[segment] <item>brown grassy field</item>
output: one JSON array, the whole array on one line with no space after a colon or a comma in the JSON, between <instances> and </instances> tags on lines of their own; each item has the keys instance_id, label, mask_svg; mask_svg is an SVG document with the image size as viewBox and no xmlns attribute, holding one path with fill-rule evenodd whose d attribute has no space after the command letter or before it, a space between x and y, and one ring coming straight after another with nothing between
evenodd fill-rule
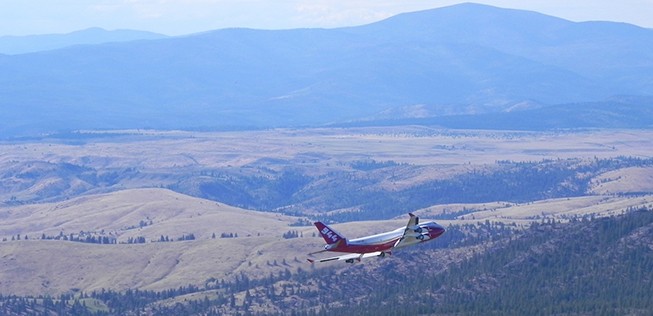
<instances>
[{"instance_id":1,"label":"brown grassy field","mask_svg":"<svg viewBox=\"0 0 653 316\"><path fill-rule=\"evenodd\" d=\"M144 236L148 240L158 240L162 234L176 238L185 234L194 233L198 239L207 239L214 233L238 233L243 237L250 235L264 237L275 235L295 219L282 215L248 211L211 201L190 197L164 189L134 189L104 194L85 196L61 202L15 206L2 208L3 219L0 225L0 231L5 237L18 234L39 237L43 234L55 236L62 232L66 234L83 231L117 237L119 242L123 242L130 237Z\"/></svg>"},{"instance_id":2,"label":"brown grassy field","mask_svg":"<svg viewBox=\"0 0 653 316\"><path fill-rule=\"evenodd\" d=\"M93 138L77 141L50 139L0 144L0 201L24 200L50 190L60 190L54 201L27 204L13 203L0 204L0 256L0 294L54 294L80 290L137 288L158 290L192 284L202 284L209 278L230 279L240 272L257 278L288 269L307 268L306 253L321 249L324 241L314 236L315 228L291 226L300 218L240 209L217 202L191 197L160 188L178 181L174 174L214 168L231 167L247 172L252 163L272 169L290 165L309 166L316 174L346 168L351 161L370 159L424 166L420 172L401 174L381 186L397 188L478 168L487 168L499 160L528 161L563 158L603 158L626 156L649 158L653 152L653 130L599 130L568 132L450 131L419 127L395 128L321 129L202 133L194 132L122 131L118 136ZM473 213L444 223L473 223L485 220L524 223L545 218L565 219L572 215L595 214L599 216L618 214L629 207L652 204L651 196L625 197L612 196L614 192L634 193L652 191L653 168L626 168L605 173L592 180L593 196L516 204L509 202L473 204L441 205L415 211L425 219L446 212L474 209ZM128 181L99 188L87 188L84 183L49 173L53 164L67 163L99 170L128 169L137 174ZM405 225L405 216L386 221L347 223L334 226L344 234L353 238ZM112 236L121 242L144 236L147 243L105 245L39 239L43 236L76 235L81 232L101 236ZM197 239L190 241L157 242L162 235L174 239L192 233ZM291 230L299 232L303 237L285 240L282 235ZM219 238L222 233L238 234L238 238ZM139 176L145 170L156 176ZM34 179L33 174L46 175Z\"/></svg>"},{"instance_id":3,"label":"brown grassy field","mask_svg":"<svg viewBox=\"0 0 653 316\"><path fill-rule=\"evenodd\" d=\"M213 202L185 196L164 189L142 189L84 197L65 202L33 205L1 210L4 214L10 213L0 230L4 233L20 231L21 240L7 240L0 243L0 288L6 293L25 295L66 293L78 290L90 291L102 288L120 290L132 288L160 290L193 284L200 285L210 278L231 280L241 272L252 278L265 277L273 273L300 268L307 269L311 267L306 261L307 253L321 249L323 242L321 238L313 235L315 228L290 226L297 218L268 213L248 211ZM148 241L144 244L117 244L105 245L56 240L40 240L40 234L97 230L111 233L123 241L132 236L145 236ZM351 223L336 226L353 238L405 225L405 218L391 221ZM198 237L192 241L154 242L162 235L174 236L192 232ZM142 228L126 228L144 218L151 218L152 224ZM282 234L291 230L299 231L302 238L282 239ZM238 238L219 238L220 231L238 233ZM218 232L218 237L212 238L213 232Z\"/></svg>"},{"instance_id":4,"label":"brown grassy field","mask_svg":"<svg viewBox=\"0 0 653 316\"><path fill-rule=\"evenodd\" d=\"M635 167L630 168L626 168L604 173L592 181L593 182L592 193L598 194L630 193L653 192L653 168Z\"/></svg>"},{"instance_id":5,"label":"brown grassy field","mask_svg":"<svg viewBox=\"0 0 653 316\"><path fill-rule=\"evenodd\" d=\"M189 132L127 131L117 132L118 136L79 142L63 142L56 139L16 143L0 143L0 165L8 166L23 161L65 162L93 167L138 168L179 168L197 165L208 167L243 166L263 158L286 159L306 163L319 163L324 166L329 162L355 160L369 158L427 165L449 165L493 163L498 160L533 161L562 158L604 158L620 156L650 157L653 147L653 130L600 130L559 132L479 131L461 131L441 130L424 127L399 127L391 128L327 129L277 130L209 133Z\"/></svg>"},{"instance_id":6,"label":"brown grassy field","mask_svg":"<svg viewBox=\"0 0 653 316\"><path fill-rule=\"evenodd\" d=\"M451 213L466 210L471 210L468 214L457 216L455 220L441 222L470 223L483 222L487 220L491 222L516 223L522 225L527 225L534 221L540 221L548 219L565 222L576 216L593 215L597 217L609 216L622 214L630 208L647 207L653 206L653 195L648 195L628 197L622 197L602 195L580 197L552 199L519 204L508 202L496 202L490 203L438 205L414 212L426 218L444 213Z\"/></svg>"},{"instance_id":7,"label":"brown grassy field","mask_svg":"<svg viewBox=\"0 0 653 316\"><path fill-rule=\"evenodd\" d=\"M235 132L133 131L85 132L81 140L51 138L18 142L0 142L0 203L11 201L43 201L73 198L82 194L109 192L131 188L165 187L176 184L182 176L205 170L228 168L243 173L255 174L267 170L277 171L290 167L299 167L319 175L345 169L354 161L369 160L407 163L422 169L411 168L392 176L392 181L381 181L378 186L388 189L400 189L423 182L490 167L497 161L507 160L521 162L571 158L591 159L624 156L650 158L653 151L653 130L604 130L541 132L445 130L411 126L401 127L376 128L276 130ZM66 177L70 165L97 171L96 177L110 179L112 171L131 174L117 183L103 183L97 187L73 176ZM649 180L637 178L636 170L628 176L606 175L612 182L618 181L618 187L630 186L629 190L636 191L643 185L650 189ZM615 191L608 184L596 188L596 194Z\"/></svg>"},{"instance_id":8,"label":"brown grassy field","mask_svg":"<svg viewBox=\"0 0 653 316\"><path fill-rule=\"evenodd\" d=\"M164 189L138 189L85 197L63 202L0 209L6 216L0 230L7 239L7 232L21 232L21 240L0 242L0 287L4 293L25 294L57 294L80 290L89 291L103 288L121 290L132 288L160 290L193 284L200 285L210 278L230 280L241 272L252 278L263 277L286 270L307 269L312 267L305 261L307 253L321 249L322 239L314 235L315 228L290 226L297 218L275 214L249 211L182 195ZM549 218L564 214L589 212L605 215L620 212L628 206L651 203L652 197L623 199L600 197L581 198L534 202L527 205L510 205L506 203L490 203L479 205L451 205L437 206L416 212L425 220L444 209L451 210L466 208L480 210L462 220L438 221L445 225L456 223L474 223L485 220L524 223L545 212ZM53 240L39 240L41 234L97 230L111 233L124 242L128 237L143 236L149 241L144 244L121 244L105 245ZM349 239L405 226L407 215L392 220L384 221L356 222L333 225ZM152 242L162 235L176 236L193 232L198 238L192 241ZM230 232L238 233L238 238L211 238L213 233ZM297 230L303 237L290 239L282 239L282 234L291 230ZM152 219L152 223L142 228L129 228L144 218Z\"/></svg>"},{"instance_id":9,"label":"brown grassy field","mask_svg":"<svg viewBox=\"0 0 653 316\"><path fill-rule=\"evenodd\" d=\"M272 272L304 265L304 255L311 250L308 244L319 247L320 243L316 237L309 244L302 238L287 240L282 238L282 234L292 229L289 225L297 219L275 214L249 211L182 195L164 189L141 189L84 197L63 202L7 208L0 210L5 215L0 230L7 240L0 243L0 286L4 293L28 294L43 293L56 294L76 289L89 290L104 288L120 289L135 288L160 290L190 284L201 284L211 277L228 279L243 270L252 275L266 276ZM50 235L75 233L80 231L96 232L118 237L118 241L125 242L129 237L144 236L148 242L144 244L117 244L105 245L56 240L39 240L43 234ZM196 235L196 241L155 242L163 235L177 237L192 233ZM238 233L238 238L219 238L222 232ZM137 224L143 219L151 219L151 224L141 228ZM19 234L21 241L8 239ZM308 233L308 226L299 229Z\"/></svg>"}]
</instances>

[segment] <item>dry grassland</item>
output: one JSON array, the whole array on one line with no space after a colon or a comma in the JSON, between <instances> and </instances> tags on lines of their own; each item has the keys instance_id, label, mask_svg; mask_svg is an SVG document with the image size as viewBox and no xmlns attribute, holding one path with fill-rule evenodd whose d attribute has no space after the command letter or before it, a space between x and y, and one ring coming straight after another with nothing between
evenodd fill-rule
<instances>
[{"instance_id":1,"label":"dry grassland","mask_svg":"<svg viewBox=\"0 0 653 316\"><path fill-rule=\"evenodd\" d=\"M315 228L290 226L297 218L273 214L248 211L159 189L131 190L81 198L65 202L26 206L0 210L4 214L11 213L4 221L0 232L21 231L22 240L0 242L0 287L5 293L24 294L58 294L78 289L89 291L103 288L121 290L132 288L160 290L193 284L202 284L209 278L232 279L241 272L252 278L264 277L284 270L307 269L311 267L305 260L307 253L321 249L323 242L320 236L314 236ZM195 241L149 242L142 244L121 244L105 245L53 240L37 240L44 233L88 231L92 229L113 233L123 241L129 236L145 236L148 240L157 240L160 235L171 235L194 232L198 237ZM405 225L405 218L391 221L350 223L334 226L353 238ZM152 218L152 224L142 228L125 229L126 225L136 223L143 218ZM235 232L239 238L211 238L212 232ZM283 240L282 234L290 230L297 230L303 237Z\"/></svg>"},{"instance_id":2,"label":"dry grassland","mask_svg":"<svg viewBox=\"0 0 653 316\"><path fill-rule=\"evenodd\" d=\"M631 167L608 172L605 173L596 178L592 181L594 184L591 190L592 194L613 194L617 192L624 193L630 193L653 192L653 168L637 167Z\"/></svg>"},{"instance_id":3,"label":"dry grassland","mask_svg":"<svg viewBox=\"0 0 653 316\"><path fill-rule=\"evenodd\" d=\"M248 211L159 189L143 189L85 197L65 202L27 206L1 210L5 215L10 211L12 216L4 219L1 232L22 230L23 240L0 242L0 289L17 294L58 294L78 289L89 291L103 288L121 290L132 288L160 290L192 284L203 284L208 278L231 279L241 272L255 279L290 269L311 269L305 261L307 253L320 249L323 244L322 238L314 236L315 228L289 226L296 218L267 213ZM442 224L473 223L485 220L524 223L531 221L533 216L544 215L550 218L587 212L607 215L621 212L625 207L652 203L653 197L622 199L607 197L586 197L582 198L540 201L523 205L512 205L508 203L465 204L438 206L416 212L426 221L428 217L442 212L465 208L479 210L461 220L438 221ZM172 235L192 232L199 236L195 241L151 242L143 244L127 244L103 245L51 240L37 240L39 234L62 231L90 230L89 227L115 233L122 241L129 236L143 236L155 240L161 235ZM392 220L337 224L333 227L350 239L405 226L407 215ZM152 219L152 224L142 228L125 229L125 225L129 225L148 217ZM239 238L211 238L212 232L238 232ZM303 237L284 240L280 235L290 230L297 230Z\"/></svg>"},{"instance_id":4,"label":"dry grassland","mask_svg":"<svg viewBox=\"0 0 653 316\"><path fill-rule=\"evenodd\" d=\"M313 227L289 226L299 218L245 210L152 187L165 184L166 179L141 183L136 179L122 190L110 193L80 196L59 202L0 207L0 238L7 238L0 246L0 294L57 294L79 289L86 291L103 288L120 290L135 288L160 290L191 284L203 284L208 278L229 279L242 272L252 277L262 277L288 269L311 268L305 261L305 254L321 249L323 242ZM653 152L653 131L619 130L539 133L490 131L446 131L421 127L391 128L283 130L209 133L181 132L126 131L117 137L98 138L76 143L54 140L33 141L17 143L0 143L0 168L6 171L18 165L29 166L30 162L67 163L94 168L129 168L170 172L229 167L245 167L255 162L278 159L288 164L302 164L323 171L363 159L423 165L424 174L397 175L392 186L405 186L434 177L444 177L499 160L538 161L544 159L631 156L649 158ZM607 173L593 180L593 191L598 196L541 201L518 205L506 202L433 206L416 212L424 219L446 212L473 209L477 211L462 218L441 223L474 223L483 220L527 223L537 217L560 218L591 213L602 215L617 214L629 207L652 204L651 196L620 198L605 194L626 188L628 192L651 191L652 168L630 168ZM38 239L43 235L77 234L82 231L116 237L121 242L141 236L149 241L144 244L126 244L104 245ZM334 226L342 233L352 238L404 226L407 219L403 216L389 221L347 223ZM197 237L195 241L148 242L164 236L174 239L192 233ZM304 237L283 240L282 234L291 230L299 231ZM8 188L22 180L16 177L2 180ZM239 238L218 238L223 233L237 233ZM47 186L61 180L47 179L38 185ZM0 198L7 200L14 192L0 192ZM21 241L10 241L15 235L21 235ZM272 161L270 168L280 167Z\"/></svg>"},{"instance_id":5,"label":"dry grassland","mask_svg":"<svg viewBox=\"0 0 653 316\"><path fill-rule=\"evenodd\" d=\"M300 239L283 240L282 234L292 229L289 225L297 219L276 214L248 211L209 201L193 198L162 189L142 189L85 197L64 202L5 208L0 210L4 217L0 231L6 237L21 234L22 240L0 242L0 286L4 293L26 294L45 293L52 294L65 292L75 289L90 290L103 288L120 289L135 288L160 290L191 284L201 284L211 277L229 279L241 272L261 277L280 271L304 265L304 255L322 243L314 237L309 243ZM53 240L37 240L42 234L55 235L61 230L65 234L86 231L104 232L124 241L129 237L144 236L149 241L145 244L123 244L105 245ZM154 242L162 235L177 236L194 233L197 241ZM237 233L239 238L219 238L221 232ZM139 221L149 218L153 223L138 229ZM306 233L311 229L303 226ZM214 232L218 238L211 238Z\"/></svg>"},{"instance_id":6,"label":"dry grassland","mask_svg":"<svg viewBox=\"0 0 653 316\"><path fill-rule=\"evenodd\" d=\"M56 294L78 289L89 291L103 288L120 290L135 288L159 290L193 284L203 284L208 278L229 279L242 272L252 277L264 277L287 269L312 268L304 261L307 253L320 249L323 243L313 227L290 227L296 218L267 213L248 211L159 189L126 191L87 197L60 203L26 206L11 209L11 215L3 220L2 233L18 230L22 231L23 241L0 241L0 291L4 293L29 294ZM543 215L551 218L588 212L604 215L619 213L629 206L652 204L651 196L626 199L610 197L590 197L541 201L520 205L506 203L464 204L437 206L416 212L425 220L445 210L479 209L462 220L438 221L442 224L473 223L484 220L524 223L529 222L533 216ZM193 241L159 242L136 244L103 245L51 240L36 240L40 233L64 231L89 230L89 226L102 230L114 232L122 241L129 236L143 236L156 240L158 236L194 232L199 238ZM349 223L333 225L339 232L350 238L354 238L405 226L407 215L392 220ZM150 217L152 224L142 228L124 229L126 225ZM210 238L212 232L238 232L239 238ZM280 235L290 230L300 231L302 238L284 239ZM26 234L30 240L23 240Z\"/></svg>"},{"instance_id":7,"label":"dry grassland","mask_svg":"<svg viewBox=\"0 0 653 316\"><path fill-rule=\"evenodd\" d=\"M460 223L474 223L487 220L493 222L516 223L527 225L533 221L540 221L544 219L553 219L564 222L574 217L581 217L585 215L592 215L599 217L619 215L631 208L646 207L653 207L653 196L648 195L628 197L608 196L590 196L544 200L521 204L506 202L500 202L473 204L461 204L439 205L415 212L425 217L446 213L451 213L468 210L468 214L457 216L453 222Z\"/></svg>"},{"instance_id":8,"label":"dry grassland","mask_svg":"<svg viewBox=\"0 0 653 316\"><path fill-rule=\"evenodd\" d=\"M276 130L232 132L134 131L89 132L80 140L64 140L52 138L14 143L0 142L0 203L16 198L27 202L56 192L63 197L73 197L81 193L98 193L130 188L163 187L173 185L183 176L203 170L229 169L255 173L263 169L278 171L290 167L300 167L308 173L321 174L346 169L354 161L369 160L407 163L414 166L392 176L392 180L378 183L379 187L398 190L431 180L446 178L469 171L491 168L496 161L540 161L544 159L634 157L650 158L653 151L653 130L600 130L543 132L442 130L424 127L375 128ZM99 176L108 171L125 172L130 169L134 174L113 187L96 188L76 179L68 180L55 176L39 178L37 183L30 183L30 173L45 173L54 166L50 164L69 164L97 170ZM612 191L611 187L597 188L597 193Z\"/></svg>"},{"instance_id":9,"label":"dry grassland","mask_svg":"<svg viewBox=\"0 0 653 316\"><path fill-rule=\"evenodd\" d=\"M240 209L219 203L187 196L163 189L136 189L97 195L85 196L61 202L6 207L0 208L0 233L5 237L18 234L39 237L43 234L55 236L62 232L66 234L83 232L102 233L108 235L118 237L118 241L125 241L130 237L143 236L150 240L158 240L162 234L172 237L180 237L184 234L194 233L198 238L208 238L214 233L238 233L243 237L248 235L261 236L268 236L278 235L279 229L286 226L295 219L282 215L249 211ZM142 228L140 222L146 223Z\"/></svg>"},{"instance_id":10,"label":"dry grassland","mask_svg":"<svg viewBox=\"0 0 653 316\"><path fill-rule=\"evenodd\" d=\"M179 168L197 166L208 168L244 166L261 159L281 159L304 163L319 162L322 166L330 162L347 161L362 159L389 160L420 165L450 165L494 163L498 160L529 161L539 161L543 159L588 158L605 158L621 156L650 157L653 152L653 130L602 130L563 132L474 131L454 131L433 129L424 127L404 127L396 128L277 130L212 133L125 131L120 136L91 140L74 144L49 140L21 143L0 143L0 166L22 161L47 161L53 163L63 162L98 168Z\"/></svg>"}]
</instances>

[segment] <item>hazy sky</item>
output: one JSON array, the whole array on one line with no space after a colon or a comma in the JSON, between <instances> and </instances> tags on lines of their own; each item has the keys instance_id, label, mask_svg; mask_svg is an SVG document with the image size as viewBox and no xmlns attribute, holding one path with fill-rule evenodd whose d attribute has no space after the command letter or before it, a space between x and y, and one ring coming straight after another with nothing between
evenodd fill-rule
<instances>
[{"instance_id":1,"label":"hazy sky","mask_svg":"<svg viewBox=\"0 0 653 316\"><path fill-rule=\"evenodd\" d=\"M441 7L463 2L446 0L0 0L0 36L57 33L65 33L91 27L101 27L107 29L132 29L152 31L169 35L178 35L231 27L243 27L265 29L278 29L308 27L322 27L327 28L365 24L400 13ZM472 1L500 7L531 10L575 21L604 20L630 23L653 29L653 0L495 0L491 1Z\"/></svg>"}]
</instances>

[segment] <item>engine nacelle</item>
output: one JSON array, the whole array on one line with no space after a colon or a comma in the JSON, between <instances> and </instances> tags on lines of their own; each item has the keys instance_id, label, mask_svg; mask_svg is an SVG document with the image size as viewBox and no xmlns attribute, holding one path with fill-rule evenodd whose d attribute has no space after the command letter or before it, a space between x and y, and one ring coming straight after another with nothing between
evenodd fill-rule
<instances>
[{"instance_id":1,"label":"engine nacelle","mask_svg":"<svg viewBox=\"0 0 653 316\"><path fill-rule=\"evenodd\" d=\"M423 233L425 234L421 234L416 237L418 240L423 241L428 240L430 239L430 235L427 233Z\"/></svg>"},{"instance_id":2,"label":"engine nacelle","mask_svg":"<svg viewBox=\"0 0 653 316\"><path fill-rule=\"evenodd\" d=\"M424 228L417 225L410 227L409 229L416 233L422 233L424 230Z\"/></svg>"}]
</instances>

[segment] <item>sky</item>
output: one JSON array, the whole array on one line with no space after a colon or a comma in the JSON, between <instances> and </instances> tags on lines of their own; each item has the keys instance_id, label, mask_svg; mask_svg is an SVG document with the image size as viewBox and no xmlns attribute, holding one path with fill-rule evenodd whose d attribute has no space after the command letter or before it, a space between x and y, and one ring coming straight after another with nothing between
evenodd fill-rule
<instances>
[{"instance_id":1,"label":"sky","mask_svg":"<svg viewBox=\"0 0 653 316\"><path fill-rule=\"evenodd\" d=\"M243 27L260 29L329 28L367 24L401 13L430 9L461 3L466 1L440 0L0 0L0 36L12 35L16 36L40 34L66 33L92 27L100 27L108 30L123 29L143 30L170 35L182 35L224 28ZM625 22L653 29L653 0L495 0L485 1L479 0L474 2L505 8L530 10L574 21L604 21Z\"/></svg>"}]
</instances>

